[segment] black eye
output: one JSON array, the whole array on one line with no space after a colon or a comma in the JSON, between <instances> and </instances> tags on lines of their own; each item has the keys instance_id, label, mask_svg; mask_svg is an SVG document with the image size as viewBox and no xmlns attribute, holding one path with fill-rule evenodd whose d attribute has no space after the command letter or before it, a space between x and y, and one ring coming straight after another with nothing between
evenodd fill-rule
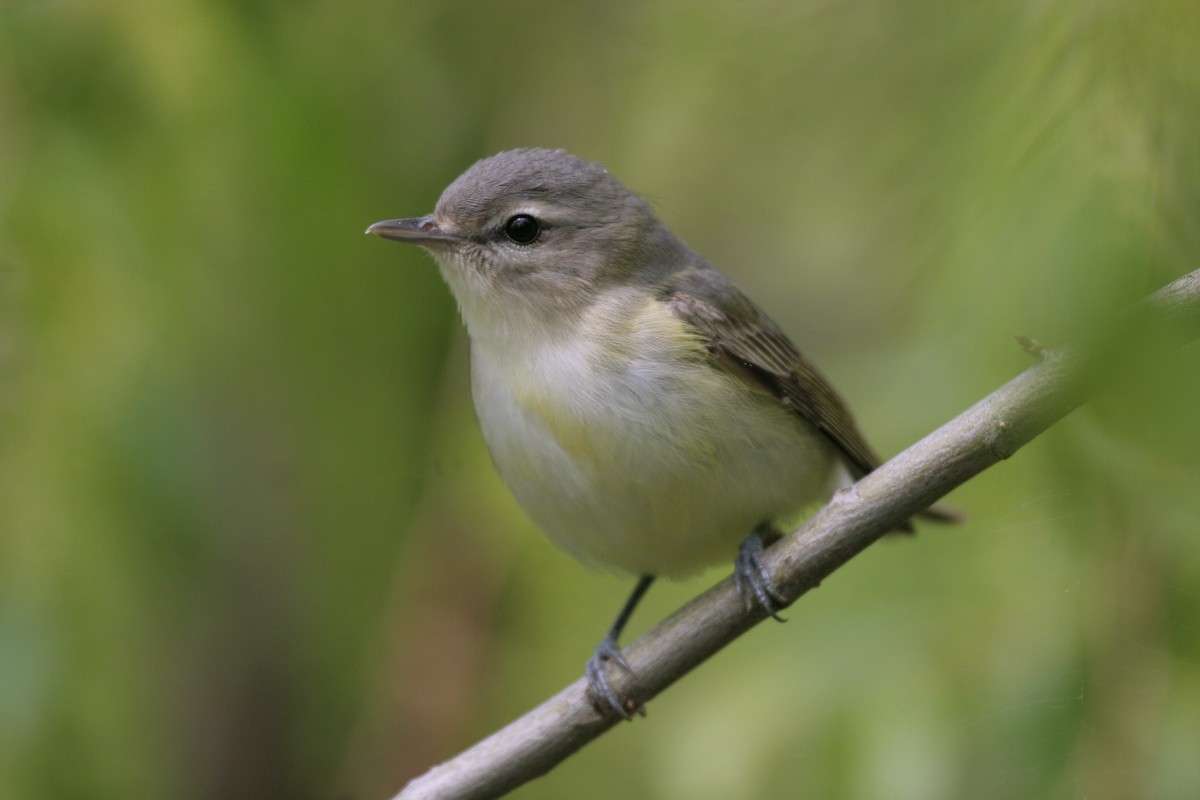
<instances>
[{"instance_id":1,"label":"black eye","mask_svg":"<svg viewBox=\"0 0 1200 800\"><path fill-rule=\"evenodd\" d=\"M540 224L536 218L527 214L518 214L508 220L504 230L507 237L516 244L523 245L531 244L538 238L540 231Z\"/></svg>"}]
</instances>

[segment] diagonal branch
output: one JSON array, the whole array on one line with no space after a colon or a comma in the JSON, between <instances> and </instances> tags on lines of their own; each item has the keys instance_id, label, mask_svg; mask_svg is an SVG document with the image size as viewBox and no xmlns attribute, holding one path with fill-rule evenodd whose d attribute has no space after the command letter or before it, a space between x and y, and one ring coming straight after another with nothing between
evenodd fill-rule
<instances>
[{"instance_id":1,"label":"diagonal branch","mask_svg":"<svg viewBox=\"0 0 1200 800\"><path fill-rule=\"evenodd\" d=\"M1009 456L1119 376L1111 366L1125 358L1165 352L1200 336L1200 273L1199 269L1166 286L1125 311L1100 332L1060 349L1038 349L1043 360L845 490L839 491L822 511L767 552L765 561L782 593L792 602L883 535L991 465ZM587 700L585 680L580 679L509 725L408 784L394 800L495 798L546 772L620 721L600 715ZM623 693L646 702L766 617L760 609L746 610L731 580L726 578L623 650L636 678L614 670L614 686Z\"/></svg>"}]
</instances>

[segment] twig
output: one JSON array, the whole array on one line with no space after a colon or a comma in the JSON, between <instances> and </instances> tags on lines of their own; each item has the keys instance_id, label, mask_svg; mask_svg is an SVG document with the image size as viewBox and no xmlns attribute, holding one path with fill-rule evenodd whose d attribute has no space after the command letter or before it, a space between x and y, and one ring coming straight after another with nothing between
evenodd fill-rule
<instances>
[{"instance_id":1,"label":"twig","mask_svg":"<svg viewBox=\"0 0 1200 800\"><path fill-rule=\"evenodd\" d=\"M823 510L767 552L766 563L784 596L794 601L884 534L991 465L1006 458L1119 376L1107 368L1124 356L1163 352L1200 336L1200 273L1198 269L1145 298L1096 335L1068 346L1040 351L1043 360L847 489L838 492ZM587 699L582 678L514 722L408 784L394 800L468 800L497 797L542 774L615 725L618 720L598 714ZM766 617L760 610L746 610L730 579L726 579L688 604L623 650L636 678L616 670L613 674L616 689L646 702Z\"/></svg>"}]
</instances>

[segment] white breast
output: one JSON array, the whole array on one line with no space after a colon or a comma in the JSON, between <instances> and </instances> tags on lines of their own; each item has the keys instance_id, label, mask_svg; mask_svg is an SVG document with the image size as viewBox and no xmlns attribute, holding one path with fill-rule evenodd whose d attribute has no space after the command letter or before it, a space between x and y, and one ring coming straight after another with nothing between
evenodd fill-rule
<instances>
[{"instance_id":1,"label":"white breast","mask_svg":"<svg viewBox=\"0 0 1200 800\"><path fill-rule=\"evenodd\" d=\"M553 335L492 340L472 335L472 384L477 413L496 467L526 513L555 542L580 558L639 574L680 575L734 557L738 543L759 524L791 514L830 492L835 459L830 444L771 398L754 391L708 362L704 348L663 305L645 296L631 306L626 299L619 314L602 306Z\"/></svg>"}]
</instances>

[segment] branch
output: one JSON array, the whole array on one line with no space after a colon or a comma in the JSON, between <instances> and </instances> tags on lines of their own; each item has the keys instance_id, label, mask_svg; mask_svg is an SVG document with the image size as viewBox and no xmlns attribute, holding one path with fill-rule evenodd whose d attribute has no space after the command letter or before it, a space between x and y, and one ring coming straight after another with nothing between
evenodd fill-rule
<instances>
[{"instance_id":1,"label":"branch","mask_svg":"<svg viewBox=\"0 0 1200 800\"><path fill-rule=\"evenodd\" d=\"M830 503L800 528L768 550L765 563L790 604L876 540L991 465L1005 459L1116 378L1121 358L1166 352L1200 336L1200 273L1199 269L1160 289L1123 313L1100 333L1060 349L1039 347L1040 362L853 485L836 493ZM519 719L408 784L394 800L495 798L543 774L620 721L597 713L587 698L585 681L581 678ZM730 579L726 579L688 604L623 650L636 678L617 669L612 673L617 690L645 703L766 617L760 609L747 610Z\"/></svg>"}]
</instances>

